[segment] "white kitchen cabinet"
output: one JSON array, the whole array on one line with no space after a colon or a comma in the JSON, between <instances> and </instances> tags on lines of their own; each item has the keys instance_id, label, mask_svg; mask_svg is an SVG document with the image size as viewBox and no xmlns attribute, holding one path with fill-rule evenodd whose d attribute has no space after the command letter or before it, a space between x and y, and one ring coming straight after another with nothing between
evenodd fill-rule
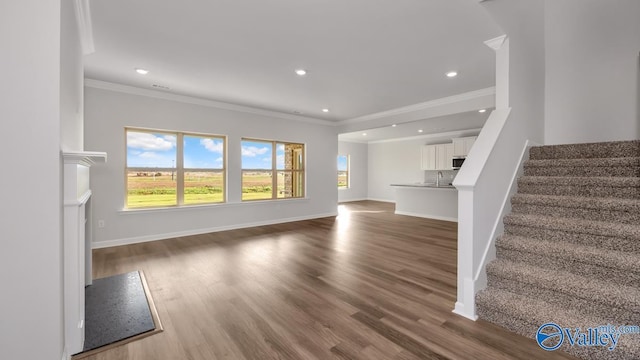
<instances>
[{"instance_id":1,"label":"white kitchen cabinet","mask_svg":"<svg viewBox=\"0 0 640 360\"><path fill-rule=\"evenodd\" d=\"M453 156L466 156L469 152L473 145L477 137L474 136L470 137L459 138L453 139Z\"/></svg>"},{"instance_id":2,"label":"white kitchen cabinet","mask_svg":"<svg viewBox=\"0 0 640 360\"><path fill-rule=\"evenodd\" d=\"M436 145L424 145L422 148L422 170L436 170L437 162L437 152Z\"/></svg>"},{"instance_id":3,"label":"white kitchen cabinet","mask_svg":"<svg viewBox=\"0 0 640 360\"><path fill-rule=\"evenodd\" d=\"M422 148L422 170L451 170L453 153L453 144L447 144L425 145Z\"/></svg>"}]
</instances>

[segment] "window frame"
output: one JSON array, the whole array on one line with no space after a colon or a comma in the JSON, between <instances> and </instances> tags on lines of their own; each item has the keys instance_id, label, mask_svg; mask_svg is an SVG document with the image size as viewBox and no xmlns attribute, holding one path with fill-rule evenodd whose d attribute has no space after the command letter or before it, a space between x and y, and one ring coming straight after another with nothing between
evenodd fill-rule
<instances>
[{"instance_id":1,"label":"window frame","mask_svg":"<svg viewBox=\"0 0 640 360\"><path fill-rule=\"evenodd\" d=\"M241 154L240 171L240 188L241 192L240 196L241 202L266 201L300 199L306 197L306 188L307 184L306 177L306 144L301 142L297 142L277 140L271 140L246 137L240 139L241 152L244 141L267 143L271 145L271 169L248 168L244 168ZM244 199L243 193L244 183L244 176L245 172L271 172L271 198L249 199ZM286 144L299 145L302 147L301 161L302 169L278 169L277 162L277 147L279 144L288 145ZM301 184L301 196L281 197L278 196L278 173L291 173L293 178L296 173L300 174Z\"/></svg>"},{"instance_id":2,"label":"window frame","mask_svg":"<svg viewBox=\"0 0 640 360\"><path fill-rule=\"evenodd\" d=\"M346 173L346 186L340 186L339 182L338 180L337 188L341 190L344 189L349 189L350 187L350 156L349 154L345 155L339 155L341 154L337 155L337 166L339 166L339 158L342 157L346 157L346 170L340 170L338 167L337 171L337 175L339 179L341 173Z\"/></svg>"},{"instance_id":3,"label":"window frame","mask_svg":"<svg viewBox=\"0 0 640 360\"><path fill-rule=\"evenodd\" d=\"M124 144L125 150L124 173L124 209L128 211L170 208L175 208L223 204L227 202L227 177L228 173L227 164L227 136L223 135L206 133L169 130L144 128L124 126ZM176 173L176 203L172 205L129 207L129 194L128 173L131 171L151 172L170 171ZM141 133L172 135L176 137L176 153L175 166L171 168L155 167L128 167L128 140L127 135L129 131ZM218 140L222 140L222 167L218 169L208 168L184 168L184 136L198 137ZM184 204L185 186L185 173L190 171L193 172L203 172L220 173L222 180L222 200L213 202L188 203Z\"/></svg>"}]
</instances>

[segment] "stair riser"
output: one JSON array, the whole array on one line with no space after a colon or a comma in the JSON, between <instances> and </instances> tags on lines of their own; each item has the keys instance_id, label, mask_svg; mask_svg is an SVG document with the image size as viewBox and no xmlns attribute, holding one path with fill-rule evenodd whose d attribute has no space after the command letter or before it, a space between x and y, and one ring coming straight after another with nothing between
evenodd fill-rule
<instances>
[{"instance_id":1,"label":"stair riser","mask_svg":"<svg viewBox=\"0 0 640 360\"><path fill-rule=\"evenodd\" d=\"M611 267L604 267L599 265L587 263L574 259L551 257L545 254L539 254L521 251L505 248L498 246L496 250L498 258L548 269L555 269L560 271L564 271L589 278L627 286L637 286L640 282L640 272L633 272L623 269L615 268L615 264L609 264Z\"/></svg>"},{"instance_id":2,"label":"stair riser","mask_svg":"<svg viewBox=\"0 0 640 360\"><path fill-rule=\"evenodd\" d=\"M635 157L640 156L640 142L636 141L628 141L626 142L615 142L591 144L581 144L535 147L530 148L530 159L534 160L549 159L564 159L587 158L607 158L630 157Z\"/></svg>"},{"instance_id":3,"label":"stair riser","mask_svg":"<svg viewBox=\"0 0 640 360\"><path fill-rule=\"evenodd\" d=\"M477 313L480 318L484 320L505 328L513 332L529 338L535 339L535 334L541 324L532 324L520 319L515 318L511 315L494 309L478 302L477 307ZM630 353L620 342L618 346L614 351L609 351L604 349L592 347L586 347L570 346L566 341L557 351L561 350L582 359L595 360L610 360L633 359L636 354ZM633 335L624 335L628 337ZM547 321L554 321L552 319Z\"/></svg>"},{"instance_id":4,"label":"stair riser","mask_svg":"<svg viewBox=\"0 0 640 360\"><path fill-rule=\"evenodd\" d=\"M505 233L508 234L553 242L556 241L563 241L588 246L593 246L618 251L640 253L640 242L633 238L621 237L614 237L593 235L548 229L518 225L509 224L505 224Z\"/></svg>"},{"instance_id":5,"label":"stair riser","mask_svg":"<svg viewBox=\"0 0 640 360\"><path fill-rule=\"evenodd\" d=\"M598 279L591 279L573 276L569 276L555 272L549 272L547 268L537 267L532 269L539 269L542 274L534 274L530 272L515 270L517 269L505 269L500 266L495 266L499 263L491 263L487 268L487 277L501 278L501 281L509 281L523 288L538 288L538 290L544 289L557 292L557 296L563 296L580 298L607 305L613 308L623 308L640 314L640 298L636 297L637 292L632 289L623 287L615 284L605 283L598 282ZM493 283L489 283L490 288L492 286L496 287L499 284Z\"/></svg>"},{"instance_id":6,"label":"stair riser","mask_svg":"<svg viewBox=\"0 0 640 360\"><path fill-rule=\"evenodd\" d=\"M581 298L566 294L556 290L551 290L539 287L533 287L528 284L523 284L510 279L488 274L488 285L493 288L511 292L512 293L533 298L544 301L553 307L573 309L578 309L582 312L602 319L613 324L636 324L640 322L640 313L626 309L614 307L608 304L597 302L589 298ZM563 324L563 326L582 327L589 324L579 324L580 319L576 319L577 323L573 324Z\"/></svg>"},{"instance_id":7,"label":"stair riser","mask_svg":"<svg viewBox=\"0 0 640 360\"><path fill-rule=\"evenodd\" d=\"M636 187L620 187L598 186L581 186L559 185L547 185L519 183L518 186L518 192L522 194L554 195L557 196L576 196L599 197L609 197L633 199L640 199L640 189Z\"/></svg>"},{"instance_id":8,"label":"stair riser","mask_svg":"<svg viewBox=\"0 0 640 360\"><path fill-rule=\"evenodd\" d=\"M512 213L542 215L558 217L573 218L629 224L636 224L640 223L640 213L624 211L619 211L604 209L590 209L570 207L562 207L541 205L525 204L516 203L512 205Z\"/></svg>"},{"instance_id":9,"label":"stair riser","mask_svg":"<svg viewBox=\"0 0 640 360\"><path fill-rule=\"evenodd\" d=\"M529 166L524 166L524 176L565 176L588 177L636 177L640 176L640 167L575 167L553 166L549 167Z\"/></svg>"}]
</instances>

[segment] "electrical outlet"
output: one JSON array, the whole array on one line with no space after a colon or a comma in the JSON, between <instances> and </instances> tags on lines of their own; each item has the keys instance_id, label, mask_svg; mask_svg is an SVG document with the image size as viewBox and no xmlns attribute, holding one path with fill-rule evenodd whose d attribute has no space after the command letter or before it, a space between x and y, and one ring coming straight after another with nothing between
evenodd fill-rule
<instances>
[{"instance_id":1,"label":"electrical outlet","mask_svg":"<svg viewBox=\"0 0 640 360\"><path fill-rule=\"evenodd\" d=\"M98 227L100 228L104 228L105 226L105 221L103 220L98 220Z\"/></svg>"}]
</instances>

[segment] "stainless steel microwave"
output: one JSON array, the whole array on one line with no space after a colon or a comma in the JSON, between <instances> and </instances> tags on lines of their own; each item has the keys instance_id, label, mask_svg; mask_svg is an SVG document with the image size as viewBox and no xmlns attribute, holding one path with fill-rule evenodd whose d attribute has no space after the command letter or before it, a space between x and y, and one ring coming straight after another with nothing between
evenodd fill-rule
<instances>
[{"instance_id":1,"label":"stainless steel microwave","mask_svg":"<svg viewBox=\"0 0 640 360\"><path fill-rule=\"evenodd\" d=\"M466 158L467 157L462 156L452 157L452 169L455 170L459 170L464 162Z\"/></svg>"}]
</instances>

